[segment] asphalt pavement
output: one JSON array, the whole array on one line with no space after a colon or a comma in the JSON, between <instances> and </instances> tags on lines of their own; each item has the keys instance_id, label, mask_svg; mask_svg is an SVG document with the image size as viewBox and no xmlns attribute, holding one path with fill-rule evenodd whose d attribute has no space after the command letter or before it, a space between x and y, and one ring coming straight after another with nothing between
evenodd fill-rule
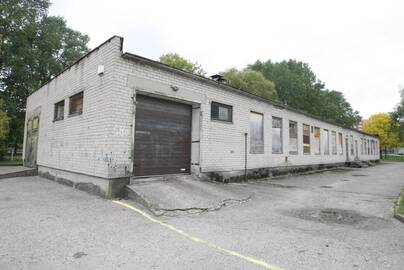
<instances>
[{"instance_id":1,"label":"asphalt pavement","mask_svg":"<svg viewBox=\"0 0 404 270\"><path fill-rule=\"evenodd\" d=\"M251 195L251 199L230 204L215 210L198 213L177 213L167 216L155 217L140 206L128 200L114 201L106 200L36 176L0 179L0 269L7 269L275 269L404 269L404 224L393 218L393 205L404 184L404 163L390 162L368 168L356 169L344 169L316 174L255 181L239 184L228 184L224 187L230 191Z\"/></svg>"}]
</instances>

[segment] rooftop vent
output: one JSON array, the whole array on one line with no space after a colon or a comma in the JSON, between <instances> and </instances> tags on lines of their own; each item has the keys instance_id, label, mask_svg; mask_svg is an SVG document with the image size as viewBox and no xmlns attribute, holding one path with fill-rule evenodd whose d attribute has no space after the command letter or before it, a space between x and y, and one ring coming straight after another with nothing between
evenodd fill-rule
<instances>
[{"instance_id":1,"label":"rooftop vent","mask_svg":"<svg viewBox=\"0 0 404 270\"><path fill-rule=\"evenodd\" d=\"M219 83L226 83L226 81L222 75L216 74L209 77L211 78L211 79Z\"/></svg>"}]
</instances>

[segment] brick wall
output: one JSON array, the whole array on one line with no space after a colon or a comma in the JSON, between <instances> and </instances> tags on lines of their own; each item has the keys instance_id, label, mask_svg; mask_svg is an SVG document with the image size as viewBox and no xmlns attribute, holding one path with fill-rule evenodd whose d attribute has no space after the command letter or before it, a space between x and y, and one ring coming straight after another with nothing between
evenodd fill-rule
<instances>
[{"instance_id":1,"label":"brick wall","mask_svg":"<svg viewBox=\"0 0 404 270\"><path fill-rule=\"evenodd\" d=\"M119 38L115 37L90 54L31 95L27 101L27 109L26 118L28 119L40 107L40 117L37 160L38 165L102 177L108 177L114 169L113 155L110 143L110 138L115 131L112 124L115 120L114 107L110 101L115 89L114 74L114 66L121 56L120 48L121 44ZM84 97L83 114L69 117L69 96L84 90ZM54 121L54 104L65 99L64 120ZM99 65L104 65L106 74L99 76L97 71Z\"/></svg>"},{"instance_id":2,"label":"brick wall","mask_svg":"<svg viewBox=\"0 0 404 270\"><path fill-rule=\"evenodd\" d=\"M360 138L364 137L374 139L357 132L341 128L289 110L276 108L272 105L223 88L148 64L143 61L135 61L121 57L121 39L115 37L33 94L27 99L27 119L40 107L40 121L38 147L38 165L106 178L124 177L130 174L134 134L135 107L136 93L147 93L159 97L169 98L193 104L201 109L196 111L201 117L196 117L200 129L193 129L199 132L200 143L199 152L192 154L199 156L200 167L193 168L203 172L240 170L244 168L244 132L249 133L249 118L250 110L264 114L264 137L265 149L264 154L248 154L248 168L253 168L342 162L346 162L345 136L353 135L358 142L359 157L364 160L378 159L378 153L371 155L360 155ZM303 155L302 130L302 123L330 130L331 143L331 131L342 132L344 137L343 155L333 155L330 142L330 155L314 155L312 150L310 155ZM210 104L212 100L233 106L233 124L210 120ZM271 116L283 118L283 154L272 154L271 133ZM84 108L81 116L68 117L69 96L84 90ZM298 155L290 155L288 147L288 120L298 121ZM54 103L65 99L65 120L53 122ZM105 73L101 76L97 74L98 65L104 65ZM178 87L178 92L171 89L172 85ZM313 148L314 137L311 133L311 144ZM195 152L199 147L193 147ZM355 158L350 154L350 160Z\"/></svg>"}]
</instances>

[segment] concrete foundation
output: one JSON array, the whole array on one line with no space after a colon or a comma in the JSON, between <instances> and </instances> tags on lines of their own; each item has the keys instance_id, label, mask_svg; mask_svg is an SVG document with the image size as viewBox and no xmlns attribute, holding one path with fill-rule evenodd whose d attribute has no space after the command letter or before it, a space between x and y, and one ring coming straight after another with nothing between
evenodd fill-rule
<instances>
[{"instance_id":1,"label":"concrete foundation","mask_svg":"<svg viewBox=\"0 0 404 270\"><path fill-rule=\"evenodd\" d=\"M101 197L110 199L125 196L125 187L129 182L129 178L102 178L81 174L47 167L43 166L38 166L38 175L56 182L84 191L88 193L96 195Z\"/></svg>"},{"instance_id":2,"label":"concrete foundation","mask_svg":"<svg viewBox=\"0 0 404 270\"><path fill-rule=\"evenodd\" d=\"M272 178L290 175L297 175L309 173L314 173L318 171L334 169L339 167L346 166L350 167L350 162L346 163L314 164L310 165L294 166L270 167L264 168L260 168L243 170L218 172L209 172L201 173L201 178L203 179L226 183L237 182L242 182L249 179Z\"/></svg>"}]
</instances>

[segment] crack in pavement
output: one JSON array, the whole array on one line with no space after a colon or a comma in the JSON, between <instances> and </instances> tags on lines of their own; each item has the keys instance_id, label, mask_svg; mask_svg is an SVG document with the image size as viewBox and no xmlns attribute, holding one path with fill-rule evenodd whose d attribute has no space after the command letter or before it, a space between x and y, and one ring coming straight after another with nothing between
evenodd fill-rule
<instances>
[{"instance_id":1,"label":"crack in pavement","mask_svg":"<svg viewBox=\"0 0 404 270\"><path fill-rule=\"evenodd\" d=\"M222 200L218 205L211 207L195 207L181 208L165 209L167 208L152 209L153 214L156 216L177 216L181 214L181 213L190 214L199 214L207 212L217 211L224 207L229 206L239 205L247 202L253 198L253 194L243 199L238 199L230 198ZM175 214L168 214L170 213L174 213ZM177 213L176 215L175 213L176 211Z\"/></svg>"}]
</instances>

